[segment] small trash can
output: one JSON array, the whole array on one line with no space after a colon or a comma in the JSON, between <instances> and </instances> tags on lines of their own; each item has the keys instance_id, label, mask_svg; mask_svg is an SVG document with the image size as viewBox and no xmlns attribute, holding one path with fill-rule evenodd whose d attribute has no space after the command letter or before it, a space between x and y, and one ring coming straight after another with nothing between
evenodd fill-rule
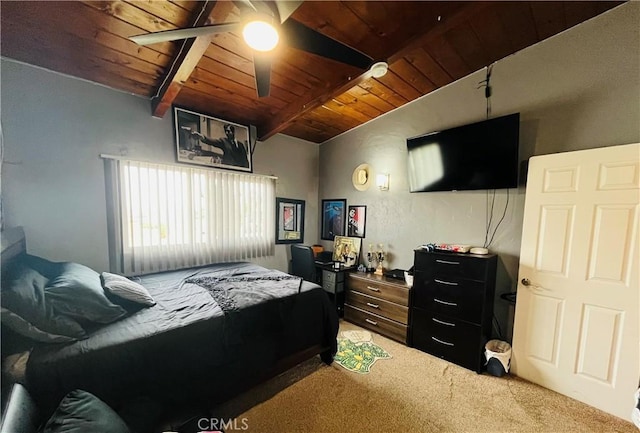
<instances>
[{"instance_id":1,"label":"small trash can","mask_svg":"<svg viewBox=\"0 0 640 433\"><path fill-rule=\"evenodd\" d=\"M509 343L501 340L489 340L485 346L485 354L487 370L488 373L494 376L500 377L509 372L511 353L511 347Z\"/></svg>"}]
</instances>

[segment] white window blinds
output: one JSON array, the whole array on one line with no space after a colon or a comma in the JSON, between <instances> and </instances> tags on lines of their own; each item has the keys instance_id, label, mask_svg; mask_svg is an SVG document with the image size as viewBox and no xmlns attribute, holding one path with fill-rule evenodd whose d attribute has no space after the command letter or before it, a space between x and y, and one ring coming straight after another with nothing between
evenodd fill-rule
<instances>
[{"instance_id":1,"label":"white window blinds","mask_svg":"<svg viewBox=\"0 0 640 433\"><path fill-rule=\"evenodd\" d=\"M274 254L275 236L275 179L265 176L194 168L186 166L169 165L123 160L105 160L107 165L107 193L112 197L113 213L110 223L110 245L116 249L111 254L113 270L128 274L138 274L197 266L219 262L239 261Z\"/></svg>"}]
</instances>

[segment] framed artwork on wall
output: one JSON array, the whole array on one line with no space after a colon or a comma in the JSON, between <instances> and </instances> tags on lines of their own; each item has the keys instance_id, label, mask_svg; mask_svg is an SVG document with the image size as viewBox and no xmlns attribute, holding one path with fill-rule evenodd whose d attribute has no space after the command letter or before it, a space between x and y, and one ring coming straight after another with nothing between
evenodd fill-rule
<instances>
[{"instance_id":1,"label":"framed artwork on wall","mask_svg":"<svg viewBox=\"0 0 640 433\"><path fill-rule=\"evenodd\" d=\"M366 206L362 205L351 205L348 207L347 228L347 236L352 237L365 238L366 210Z\"/></svg>"},{"instance_id":2,"label":"framed artwork on wall","mask_svg":"<svg viewBox=\"0 0 640 433\"><path fill-rule=\"evenodd\" d=\"M250 135L248 127L178 107L174 107L173 111L174 117L174 126L177 162L201 165L216 168L230 169L248 172L252 172L252 149L250 143Z\"/></svg>"},{"instance_id":3,"label":"framed artwork on wall","mask_svg":"<svg viewBox=\"0 0 640 433\"><path fill-rule=\"evenodd\" d=\"M346 199L328 199L326 200L322 200L321 217L321 239L326 240L334 240L335 236L344 236L346 206Z\"/></svg>"},{"instance_id":4,"label":"framed artwork on wall","mask_svg":"<svg viewBox=\"0 0 640 433\"><path fill-rule=\"evenodd\" d=\"M304 240L304 224L305 200L290 199L277 197L276 200L276 244L285 244L302 243Z\"/></svg>"}]
</instances>

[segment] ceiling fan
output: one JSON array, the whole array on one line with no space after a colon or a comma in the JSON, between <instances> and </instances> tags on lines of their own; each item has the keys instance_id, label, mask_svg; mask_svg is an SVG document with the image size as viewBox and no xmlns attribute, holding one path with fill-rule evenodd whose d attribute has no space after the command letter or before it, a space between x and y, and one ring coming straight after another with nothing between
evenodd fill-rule
<instances>
[{"instance_id":1,"label":"ceiling fan","mask_svg":"<svg viewBox=\"0 0 640 433\"><path fill-rule=\"evenodd\" d=\"M156 43L196 37L221 32L242 31L245 42L253 49L253 59L258 97L268 97L270 88L271 58L269 53L277 44L281 36L289 46L365 70L372 66L373 59L357 50L322 34L289 17L303 2L286 0L270 2L255 0L242 0L233 2L240 8L242 18L240 22L224 23L149 33L128 38L141 46Z\"/></svg>"}]
</instances>

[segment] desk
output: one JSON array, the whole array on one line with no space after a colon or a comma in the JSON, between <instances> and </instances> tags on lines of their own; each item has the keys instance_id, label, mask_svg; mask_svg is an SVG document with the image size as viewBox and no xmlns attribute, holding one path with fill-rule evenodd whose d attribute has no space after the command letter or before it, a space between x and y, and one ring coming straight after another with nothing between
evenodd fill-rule
<instances>
[{"instance_id":1,"label":"desk","mask_svg":"<svg viewBox=\"0 0 640 433\"><path fill-rule=\"evenodd\" d=\"M339 269L335 269L333 263L327 264L320 264L316 263L316 271L318 282L330 296L336 306L339 317L343 317L344 311L344 307L345 291L344 287L345 281L345 273L358 270L354 267L340 267Z\"/></svg>"}]
</instances>

